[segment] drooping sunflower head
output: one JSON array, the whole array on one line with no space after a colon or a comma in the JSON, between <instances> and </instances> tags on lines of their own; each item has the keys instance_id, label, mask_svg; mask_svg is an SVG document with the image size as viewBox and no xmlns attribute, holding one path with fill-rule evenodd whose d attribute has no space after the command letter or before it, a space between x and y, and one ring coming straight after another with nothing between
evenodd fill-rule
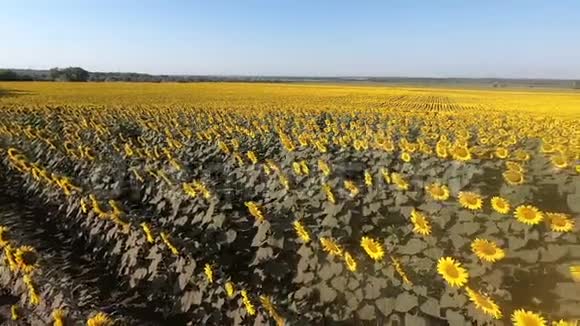
<instances>
[{"instance_id":1,"label":"drooping sunflower head","mask_svg":"<svg viewBox=\"0 0 580 326\"><path fill-rule=\"evenodd\" d=\"M472 192L465 192L461 191L463 192L459 192L458 199L459 197L459 202L462 207L472 210L478 210L482 208L482 205L483 201L480 195L476 193Z\"/></svg>"},{"instance_id":2,"label":"drooping sunflower head","mask_svg":"<svg viewBox=\"0 0 580 326\"><path fill-rule=\"evenodd\" d=\"M382 259L383 258L385 254L384 250L379 242L369 237L364 236L366 237L362 237L361 242L361 246L367 254L368 256L377 261Z\"/></svg>"},{"instance_id":3,"label":"drooping sunflower head","mask_svg":"<svg viewBox=\"0 0 580 326\"><path fill-rule=\"evenodd\" d=\"M87 326L112 326L113 324L113 320L104 313L100 312L87 320Z\"/></svg>"},{"instance_id":4,"label":"drooping sunflower head","mask_svg":"<svg viewBox=\"0 0 580 326\"><path fill-rule=\"evenodd\" d=\"M502 175L504 179L508 184L513 185L519 185L524 183L524 177L522 173L522 172L514 170L507 170L509 171L505 171Z\"/></svg>"},{"instance_id":5,"label":"drooping sunflower head","mask_svg":"<svg viewBox=\"0 0 580 326\"><path fill-rule=\"evenodd\" d=\"M505 257L505 253L503 249L499 248L496 243L485 239L481 239L477 238L471 244L471 249L474 254L480 259L487 262L494 262L502 259Z\"/></svg>"},{"instance_id":6,"label":"drooping sunflower head","mask_svg":"<svg viewBox=\"0 0 580 326\"><path fill-rule=\"evenodd\" d=\"M423 235L429 235L431 232L431 227L424 214L414 209L411 213L411 221L413 224L413 232Z\"/></svg>"},{"instance_id":7,"label":"drooping sunflower head","mask_svg":"<svg viewBox=\"0 0 580 326\"><path fill-rule=\"evenodd\" d=\"M34 248L30 246L21 246L15 251L14 258L17 264L19 269L26 273L30 273L31 272L38 267L38 255Z\"/></svg>"},{"instance_id":8,"label":"drooping sunflower head","mask_svg":"<svg viewBox=\"0 0 580 326\"><path fill-rule=\"evenodd\" d=\"M511 316L512 323L516 326L546 326L546 320L540 315L536 313L522 309L518 309L513 312Z\"/></svg>"},{"instance_id":9,"label":"drooping sunflower head","mask_svg":"<svg viewBox=\"0 0 580 326\"><path fill-rule=\"evenodd\" d=\"M207 263L204 266L204 272L206 279L208 282L209 283L213 283L214 279L214 275L213 270L211 264Z\"/></svg>"},{"instance_id":10,"label":"drooping sunflower head","mask_svg":"<svg viewBox=\"0 0 580 326\"><path fill-rule=\"evenodd\" d=\"M369 170L365 170L364 172L364 176L365 184L367 187L372 187L373 185L373 177L370 171Z\"/></svg>"},{"instance_id":11,"label":"drooping sunflower head","mask_svg":"<svg viewBox=\"0 0 580 326\"><path fill-rule=\"evenodd\" d=\"M539 223L543 220L544 216L539 210L539 209L533 206L529 205L519 205L515 210L515 216L518 221L522 223L530 225L534 225Z\"/></svg>"},{"instance_id":12,"label":"drooping sunflower head","mask_svg":"<svg viewBox=\"0 0 580 326\"><path fill-rule=\"evenodd\" d=\"M350 253L345 251L344 256L344 258L347 269L351 271L351 272L355 272L357 268L357 264L356 260L352 257Z\"/></svg>"},{"instance_id":13,"label":"drooping sunflower head","mask_svg":"<svg viewBox=\"0 0 580 326\"><path fill-rule=\"evenodd\" d=\"M308 231L300 221L297 220L293 222L293 226L297 235L304 243L307 243L311 241L310 235Z\"/></svg>"},{"instance_id":14,"label":"drooping sunflower head","mask_svg":"<svg viewBox=\"0 0 580 326\"><path fill-rule=\"evenodd\" d=\"M449 199L449 190L447 186L439 184L440 183L433 183L433 184L426 186L426 189L432 199L443 201Z\"/></svg>"},{"instance_id":15,"label":"drooping sunflower head","mask_svg":"<svg viewBox=\"0 0 580 326\"><path fill-rule=\"evenodd\" d=\"M456 262L452 257L443 257L439 259L437 267L438 272L450 286L455 287L461 287L467 283L469 275L466 269L462 267L460 263Z\"/></svg>"},{"instance_id":16,"label":"drooping sunflower head","mask_svg":"<svg viewBox=\"0 0 580 326\"><path fill-rule=\"evenodd\" d=\"M320 242L322 246L324 251L328 252L330 255L335 256L342 256L343 250L333 239L325 237L320 237Z\"/></svg>"},{"instance_id":17,"label":"drooping sunflower head","mask_svg":"<svg viewBox=\"0 0 580 326\"><path fill-rule=\"evenodd\" d=\"M233 298L235 295L235 287L232 281L227 281L224 287L228 298Z\"/></svg>"},{"instance_id":18,"label":"drooping sunflower head","mask_svg":"<svg viewBox=\"0 0 580 326\"><path fill-rule=\"evenodd\" d=\"M507 199L497 196L496 196L491 199L491 205L493 209L497 212L501 214L507 214L510 210L510 205Z\"/></svg>"},{"instance_id":19,"label":"drooping sunflower head","mask_svg":"<svg viewBox=\"0 0 580 326\"><path fill-rule=\"evenodd\" d=\"M394 184L401 190L406 190L409 188L409 184L403 177L403 176L398 173L393 172L391 175L391 179Z\"/></svg>"},{"instance_id":20,"label":"drooping sunflower head","mask_svg":"<svg viewBox=\"0 0 580 326\"><path fill-rule=\"evenodd\" d=\"M570 218L565 214L559 213L546 213L546 218L549 224L552 231L557 232L570 232L574 229L575 225L574 220Z\"/></svg>"},{"instance_id":21,"label":"drooping sunflower head","mask_svg":"<svg viewBox=\"0 0 580 326\"><path fill-rule=\"evenodd\" d=\"M491 316L495 319L499 319L503 316L500 308L492 299L487 296L472 289L466 286L466 291L469 298L471 302L475 304L476 308L482 310L486 314Z\"/></svg>"}]
</instances>

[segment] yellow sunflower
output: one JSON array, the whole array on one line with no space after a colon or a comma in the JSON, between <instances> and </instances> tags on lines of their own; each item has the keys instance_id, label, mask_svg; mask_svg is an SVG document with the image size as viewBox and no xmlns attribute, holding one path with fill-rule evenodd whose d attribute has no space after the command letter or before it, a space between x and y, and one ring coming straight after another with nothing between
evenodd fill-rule
<instances>
[{"instance_id":1,"label":"yellow sunflower","mask_svg":"<svg viewBox=\"0 0 580 326\"><path fill-rule=\"evenodd\" d=\"M14 255L14 259L19 269L25 273L29 273L38 267L38 255L34 248L30 246L20 246L16 251Z\"/></svg>"},{"instance_id":2,"label":"yellow sunflower","mask_svg":"<svg viewBox=\"0 0 580 326\"><path fill-rule=\"evenodd\" d=\"M350 192L350 196L353 198L357 196L358 195L360 191L354 182L349 180L345 180L344 183L344 187Z\"/></svg>"},{"instance_id":3,"label":"yellow sunflower","mask_svg":"<svg viewBox=\"0 0 580 326\"><path fill-rule=\"evenodd\" d=\"M365 236L361 240L361 246L364 250L372 259L377 261L382 259L383 258L385 253L383 249L381 244L377 241L371 238Z\"/></svg>"},{"instance_id":4,"label":"yellow sunflower","mask_svg":"<svg viewBox=\"0 0 580 326\"><path fill-rule=\"evenodd\" d=\"M52 312L51 316L53 319L53 326L63 326L65 325L66 313L63 309L56 309Z\"/></svg>"},{"instance_id":5,"label":"yellow sunflower","mask_svg":"<svg viewBox=\"0 0 580 326\"><path fill-rule=\"evenodd\" d=\"M209 263L206 263L204 267L204 272L206 279L208 282L209 283L213 283L214 277L214 275L212 267Z\"/></svg>"},{"instance_id":6,"label":"yellow sunflower","mask_svg":"<svg viewBox=\"0 0 580 326\"><path fill-rule=\"evenodd\" d=\"M235 295L235 287L233 283L234 282L228 281L225 285L226 295L227 293L228 298L233 298Z\"/></svg>"},{"instance_id":7,"label":"yellow sunflower","mask_svg":"<svg viewBox=\"0 0 580 326\"><path fill-rule=\"evenodd\" d=\"M525 150L521 150L521 149L514 152L514 156L516 160L521 161L526 161L530 159L530 155Z\"/></svg>"},{"instance_id":8,"label":"yellow sunflower","mask_svg":"<svg viewBox=\"0 0 580 326\"><path fill-rule=\"evenodd\" d=\"M468 296L471 302L475 304L476 308L482 310L486 314L491 316L495 319L499 319L503 316L501 310L497 304L489 297L466 286L465 288Z\"/></svg>"},{"instance_id":9,"label":"yellow sunflower","mask_svg":"<svg viewBox=\"0 0 580 326\"><path fill-rule=\"evenodd\" d=\"M539 210L539 209L533 206L529 205L519 205L515 210L515 216L518 221L522 223L530 225L534 225L539 223L543 220L544 216Z\"/></svg>"},{"instance_id":10,"label":"yellow sunflower","mask_svg":"<svg viewBox=\"0 0 580 326\"><path fill-rule=\"evenodd\" d=\"M476 238L471 244L471 249L474 254L480 259L487 262L494 262L502 259L506 256L504 250L498 247L497 244L489 240Z\"/></svg>"},{"instance_id":11,"label":"yellow sunflower","mask_svg":"<svg viewBox=\"0 0 580 326\"><path fill-rule=\"evenodd\" d=\"M568 166L568 162L567 158L563 155L562 154L558 154L551 157L551 161L552 163L555 167L560 169L565 168Z\"/></svg>"},{"instance_id":12,"label":"yellow sunflower","mask_svg":"<svg viewBox=\"0 0 580 326\"><path fill-rule=\"evenodd\" d=\"M546 322L544 318L540 315L536 313L522 309L518 309L513 312L511 316L511 320L515 326L546 326Z\"/></svg>"},{"instance_id":13,"label":"yellow sunflower","mask_svg":"<svg viewBox=\"0 0 580 326\"><path fill-rule=\"evenodd\" d=\"M299 220L293 222L293 226L298 237L305 243L309 243L311 239L309 233L306 229L301 223Z\"/></svg>"},{"instance_id":14,"label":"yellow sunflower","mask_svg":"<svg viewBox=\"0 0 580 326\"><path fill-rule=\"evenodd\" d=\"M342 256L343 251L341 247L332 239L331 238L321 237L320 242L323 248L323 250L334 256Z\"/></svg>"},{"instance_id":15,"label":"yellow sunflower","mask_svg":"<svg viewBox=\"0 0 580 326\"><path fill-rule=\"evenodd\" d=\"M569 232L573 230L575 225L574 220L570 219L566 214L558 213L546 213L546 217L549 223L551 230L557 232Z\"/></svg>"},{"instance_id":16,"label":"yellow sunflower","mask_svg":"<svg viewBox=\"0 0 580 326\"><path fill-rule=\"evenodd\" d=\"M411 222L412 222L414 226L412 231L421 235L429 235L431 232L431 227L429 223L424 214L414 209L411 213Z\"/></svg>"},{"instance_id":17,"label":"yellow sunflower","mask_svg":"<svg viewBox=\"0 0 580 326\"><path fill-rule=\"evenodd\" d=\"M457 145L452 148L451 152L453 159L461 161L467 161L471 159L471 155L470 151L468 147L463 145Z\"/></svg>"},{"instance_id":18,"label":"yellow sunflower","mask_svg":"<svg viewBox=\"0 0 580 326\"><path fill-rule=\"evenodd\" d=\"M520 163L510 161L506 161L505 164L507 169L510 170L519 172L523 173L524 171L523 167L519 164Z\"/></svg>"},{"instance_id":19,"label":"yellow sunflower","mask_svg":"<svg viewBox=\"0 0 580 326\"><path fill-rule=\"evenodd\" d=\"M391 179L394 184L401 190L408 190L409 186L409 184L403 177L403 176L398 173L392 173L391 175Z\"/></svg>"},{"instance_id":20,"label":"yellow sunflower","mask_svg":"<svg viewBox=\"0 0 580 326\"><path fill-rule=\"evenodd\" d=\"M347 269L351 271L351 272L355 272L357 268L357 264L356 260L352 257L350 253L345 251L344 256L344 258Z\"/></svg>"},{"instance_id":21,"label":"yellow sunflower","mask_svg":"<svg viewBox=\"0 0 580 326\"><path fill-rule=\"evenodd\" d=\"M501 214L507 214L510 210L510 205L507 199L497 196L496 196L491 199L491 205L493 209L497 212Z\"/></svg>"},{"instance_id":22,"label":"yellow sunflower","mask_svg":"<svg viewBox=\"0 0 580 326\"><path fill-rule=\"evenodd\" d=\"M443 257L438 260L437 270L439 274L443 277L446 282L453 287L461 287L467 283L469 275L466 269L462 267L460 263L456 262L452 257Z\"/></svg>"},{"instance_id":23,"label":"yellow sunflower","mask_svg":"<svg viewBox=\"0 0 580 326\"><path fill-rule=\"evenodd\" d=\"M576 282L580 282L580 265L574 265L569 267L569 270L573 280Z\"/></svg>"},{"instance_id":24,"label":"yellow sunflower","mask_svg":"<svg viewBox=\"0 0 580 326\"><path fill-rule=\"evenodd\" d=\"M101 312L100 312L95 315L87 320L87 326L112 326L113 322L111 318L110 318L105 314Z\"/></svg>"},{"instance_id":25,"label":"yellow sunflower","mask_svg":"<svg viewBox=\"0 0 580 326\"><path fill-rule=\"evenodd\" d=\"M507 170L509 171L505 171L502 175L504 179L508 184L513 185L518 185L523 184L524 180L524 176L523 175L520 171L512 170Z\"/></svg>"},{"instance_id":26,"label":"yellow sunflower","mask_svg":"<svg viewBox=\"0 0 580 326\"><path fill-rule=\"evenodd\" d=\"M261 206L256 203L252 201L247 201L249 202L245 202L245 206L247 207L250 214L251 215L257 220L261 222L265 219L265 217L261 209Z\"/></svg>"},{"instance_id":27,"label":"yellow sunflower","mask_svg":"<svg viewBox=\"0 0 580 326\"><path fill-rule=\"evenodd\" d=\"M426 186L426 190L433 199L443 201L448 199L449 197L449 190L447 186L439 184L440 183L433 183L433 184Z\"/></svg>"},{"instance_id":28,"label":"yellow sunflower","mask_svg":"<svg viewBox=\"0 0 580 326\"><path fill-rule=\"evenodd\" d=\"M372 187L373 185L373 177L371 173L367 170L364 171L364 175L365 185L368 187Z\"/></svg>"},{"instance_id":29,"label":"yellow sunflower","mask_svg":"<svg viewBox=\"0 0 580 326\"><path fill-rule=\"evenodd\" d=\"M324 183L322 187L328 201L329 201L334 204L336 203L336 199L333 192L332 187L328 184Z\"/></svg>"},{"instance_id":30,"label":"yellow sunflower","mask_svg":"<svg viewBox=\"0 0 580 326\"><path fill-rule=\"evenodd\" d=\"M411 161L411 155L407 152L402 152L401 157L402 160L407 163Z\"/></svg>"},{"instance_id":31,"label":"yellow sunflower","mask_svg":"<svg viewBox=\"0 0 580 326\"><path fill-rule=\"evenodd\" d=\"M503 159L507 157L508 155L508 150L506 148L502 147L497 147L495 153L496 157Z\"/></svg>"},{"instance_id":32,"label":"yellow sunflower","mask_svg":"<svg viewBox=\"0 0 580 326\"><path fill-rule=\"evenodd\" d=\"M477 210L482 208L482 205L483 201L480 195L476 193L472 192L459 192L458 199L459 197L459 203L460 203L462 207L472 210Z\"/></svg>"}]
</instances>

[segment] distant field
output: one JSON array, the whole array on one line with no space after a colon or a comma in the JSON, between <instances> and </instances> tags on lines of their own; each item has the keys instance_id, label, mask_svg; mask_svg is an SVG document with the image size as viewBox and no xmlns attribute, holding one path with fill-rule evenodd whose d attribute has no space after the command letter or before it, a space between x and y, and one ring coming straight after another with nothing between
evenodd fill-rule
<instances>
[{"instance_id":1,"label":"distant field","mask_svg":"<svg viewBox=\"0 0 580 326\"><path fill-rule=\"evenodd\" d=\"M17 82L0 84L0 286L3 292L0 315L18 314L21 321L34 325L65 324L109 325L111 320L130 325L240 325L368 325L389 325L389 321L404 321L404 325L504 325L523 320L515 325L536 325L580 318L580 93L574 91L458 89L317 84L179 83L88 83Z\"/></svg>"},{"instance_id":2,"label":"distant field","mask_svg":"<svg viewBox=\"0 0 580 326\"><path fill-rule=\"evenodd\" d=\"M62 104L125 105L138 104L150 104L161 105L184 104L210 108L249 108L274 105L279 108L326 109L350 109L366 111L379 108L386 109L398 107L405 108L436 107L443 109L505 110L510 111L547 112L557 115L580 115L580 91L566 90L542 90L502 89L498 90L458 88L421 88L355 85L303 84L221 83L64 83L42 82L0 82L0 90L4 89L14 96L0 98L4 103L49 104L57 105Z\"/></svg>"}]
</instances>

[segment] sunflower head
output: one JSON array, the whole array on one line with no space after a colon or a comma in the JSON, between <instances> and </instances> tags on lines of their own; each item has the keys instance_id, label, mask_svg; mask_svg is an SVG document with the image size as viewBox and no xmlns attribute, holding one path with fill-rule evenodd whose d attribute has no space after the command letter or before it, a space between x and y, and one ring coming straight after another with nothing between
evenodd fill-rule
<instances>
[{"instance_id":1,"label":"sunflower head","mask_svg":"<svg viewBox=\"0 0 580 326\"><path fill-rule=\"evenodd\" d=\"M373 177L371 173L367 170L364 171L364 175L365 185L368 187L372 187L373 185Z\"/></svg>"},{"instance_id":2,"label":"sunflower head","mask_svg":"<svg viewBox=\"0 0 580 326\"><path fill-rule=\"evenodd\" d=\"M233 298L235 295L235 287L232 281L227 281L224 287L228 298Z\"/></svg>"},{"instance_id":3,"label":"sunflower head","mask_svg":"<svg viewBox=\"0 0 580 326\"><path fill-rule=\"evenodd\" d=\"M330 255L335 256L342 256L343 252L343 250L333 239L325 237L320 237L320 242L322 246L324 251L328 252Z\"/></svg>"},{"instance_id":4,"label":"sunflower head","mask_svg":"<svg viewBox=\"0 0 580 326\"><path fill-rule=\"evenodd\" d=\"M458 144L452 148L451 152L453 159L460 161L467 161L471 159L471 154L469 148L463 144Z\"/></svg>"},{"instance_id":5,"label":"sunflower head","mask_svg":"<svg viewBox=\"0 0 580 326\"><path fill-rule=\"evenodd\" d=\"M65 324L66 317L67 313L62 309L54 309L51 315L53 319L53 326L64 326Z\"/></svg>"},{"instance_id":6,"label":"sunflower head","mask_svg":"<svg viewBox=\"0 0 580 326\"><path fill-rule=\"evenodd\" d=\"M429 193L430 197L436 200L443 201L449 198L449 190L447 186L439 184L440 183L433 183L433 184L426 186L426 191Z\"/></svg>"},{"instance_id":7,"label":"sunflower head","mask_svg":"<svg viewBox=\"0 0 580 326\"><path fill-rule=\"evenodd\" d=\"M105 314L101 312L99 312L92 317L87 320L87 326L111 326L114 324L113 323L112 319Z\"/></svg>"},{"instance_id":8,"label":"sunflower head","mask_svg":"<svg viewBox=\"0 0 580 326\"><path fill-rule=\"evenodd\" d=\"M507 199L497 196L496 196L491 199L491 205L494 211L495 211L501 214L507 214L510 210L510 205Z\"/></svg>"},{"instance_id":9,"label":"sunflower head","mask_svg":"<svg viewBox=\"0 0 580 326\"><path fill-rule=\"evenodd\" d=\"M411 213L411 221L413 224L413 232L414 232L421 235L429 235L431 232L431 227L429 223L424 214L414 209Z\"/></svg>"},{"instance_id":10,"label":"sunflower head","mask_svg":"<svg viewBox=\"0 0 580 326\"><path fill-rule=\"evenodd\" d=\"M402 152L401 156L401 160L407 163L411 161L411 154L410 156L409 152L403 151L405 152Z\"/></svg>"},{"instance_id":11,"label":"sunflower head","mask_svg":"<svg viewBox=\"0 0 580 326\"><path fill-rule=\"evenodd\" d=\"M456 262L452 257L443 257L438 260L437 270L439 274L443 277L448 284L453 287L461 287L467 283L469 275L466 269L462 267L460 263Z\"/></svg>"},{"instance_id":12,"label":"sunflower head","mask_svg":"<svg viewBox=\"0 0 580 326\"><path fill-rule=\"evenodd\" d=\"M204 266L204 272L206 279L208 282L209 283L213 283L214 279L214 275L213 270L211 264L207 263Z\"/></svg>"},{"instance_id":13,"label":"sunflower head","mask_svg":"<svg viewBox=\"0 0 580 326\"><path fill-rule=\"evenodd\" d=\"M496 243L485 239L478 239L480 238L474 240L471 244L471 250L477 257L483 261L490 262L494 262L502 259L505 257L505 253L503 249L499 248Z\"/></svg>"},{"instance_id":14,"label":"sunflower head","mask_svg":"<svg viewBox=\"0 0 580 326\"><path fill-rule=\"evenodd\" d=\"M377 261L382 259L383 258L385 253L383 249L381 244L377 241L371 238L365 236L361 240L361 246L367 254L368 256Z\"/></svg>"},{"instance_id":15,"label":"sunflower head","mask_svg":"<svg viewBox=\"0 0 580 326\"><path fill-rule=\"evenodd\" d=\"M476 193L472 192L459 192L458 199L459 197L459 202L462 207L472 210L478 210L482 208L483 201L480 195Z\"/></svg>"},{"instance_id":16,"label":"sunflower head","mask_svg":"<svg viewBox=\"0 0 580 326\"><path fill-rule=\"evenodd\" d=\"M491 316L495 319L499 319L503 316L501 310L499 307L492 299L487 296L483 294L473 290L466 286L465 289L470 300L472 302L475 304L476 308L482 310L486 314Z\"/></svg>"},{"instance_id":17,"label":"sunflower head","mask_svg":"<svg viewBox=\"0 0 580 326\"><path fill-rule=\"evenodd\" d=\"M560 213L546 213L546 218L549 224L552 231L557 232L570 232L574 230L575 224L573 219L569 218L566 214Z\"/></svg>"},{"instance_id":18,"label":"sunflower head","mask_svg":"<svg viewBox=\"0 0 580 326\"><path fill-rule=\"evenodd\" d=\"M546 322L544 318L540 315L536 313L522 309L518 309L513 312L511 316L512 323L516 326L546 326Z\"/></svg>"},{"instance_id":19,"label":"sunflower head","mask_svg":"<svg viewBox=\"0 0 580 326\"><path fill-rule=\"evenodd\" d=\"M542 221L544 217L542 213L536 207L529 205L519 205L515 210L515 216L518 221L525 224L532 225L538 224Z\"/></svg>"},{"instance_id":20,"label":"sunflower head","mask_svg":"<svg viewBox=\"0 0 580 326\"><path fill-rule=\"evenodd\" d=\"M507 157L509 153L508 154L508 150L504 147L497 147L495 153L496 157L503 159Z\"/></svg>"},{"instance_id":21,"label":"sunflower head","mask_svg":"<svg viewBox=\"0 0 580 326\"><path fill-rule=\"evenodd\" d=\"M398 173L392 173L391 175L391 179L394 184L401 190L408 190L409 186L409 184L403 177L403 176Z\"/></svg>"},{"instance_id":22,"label":"sunflower head","mask_svg":"<svg viewBox=\"0 0 580 326\"><path fill-rule=\"evenodd\" d=\"M352 272L355 272L357 268L357 264L356 260L352 257L350 253L345 251L344 256L345 263L348 270Z\"/></svg>"},{"instance_id":23,"label":"sunflower head","mask_svg":"<svg viewBox=\"0 0 580 326\"><path fill-rule=\"evenodd\" d=\"M513 185L519 185L524 183L524 177L522 173L522 172L514 170L507 170L509 171L505 171L502 175L504 179L508 184Z\"/></svg>"},{"instance_id":24,"label":"sunflower head","mask_svg":"<svg viewBox=\"0 0 580 326\"><path fill-rule=\"evenodd\" d=\"M559 169L566 168L568 165L568 160L565 155L559 154L557 154L551 157L551 161L554 166L555 167Z\"/></svg>"},{"instance_id":25,"label":"sunflower head","mask_svg":"<svg viewBox=\"0 0 580 326\"><path fill-rule=\"evenodd\" d=\"M38 267L38 255L34 248L27 246L21 246L15 251L14 258L17 264L19 269L26 273L30 273L36 268Z\"/></svg>"},{"instance_id":26,"label":"sunflower head","mask_svg":"<svg viewBox=\"0 0 580 326\"><path fill-rule=\"evenodd\" d=\"M302 223L299 221L297 220L293 222L293 226L298 237L305 243L306 243L310 242L311 238L309 233Z\"/></svg>"}]
</instances>

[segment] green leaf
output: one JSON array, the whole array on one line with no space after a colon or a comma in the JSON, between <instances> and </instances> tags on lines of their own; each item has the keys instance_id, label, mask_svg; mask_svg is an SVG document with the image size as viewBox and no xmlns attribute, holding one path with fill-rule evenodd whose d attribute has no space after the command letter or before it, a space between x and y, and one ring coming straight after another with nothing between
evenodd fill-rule
<instances>
[{"instance_id":1,"label":"green leaf","mask_svg":"<svg viewBox=\"0 0 580 326\"><path fill-rule=\"evenodd\" d=\"M395 304L395 299L393 298L382 298L375 301L375 304L377 308L385 317L389 316L392 312L394 308Z\"/></svg>"},{"instance_id":2,"label":"green leaf","mask_svg":"<svg viewBox=\"0 0 580 326\"><path fill-rule=\"evenodd\" d=\"M397 296L394 309L397 311L402 312L407 312L418 305L418 297L407 292L403 292Z\"/></svg>"},{"instance_id":3,"label":"green leaf","mask_svg":"<svg viewBox=\"0 0 580 326\"><path fill-rule=\"evenodd\" d=\"M439 302L436 300L432 298L427 298L427 300L420 306L420 310L424 313L428 315L436 317L440 317L440 309Z\"/></svg>"}]
</instances>

